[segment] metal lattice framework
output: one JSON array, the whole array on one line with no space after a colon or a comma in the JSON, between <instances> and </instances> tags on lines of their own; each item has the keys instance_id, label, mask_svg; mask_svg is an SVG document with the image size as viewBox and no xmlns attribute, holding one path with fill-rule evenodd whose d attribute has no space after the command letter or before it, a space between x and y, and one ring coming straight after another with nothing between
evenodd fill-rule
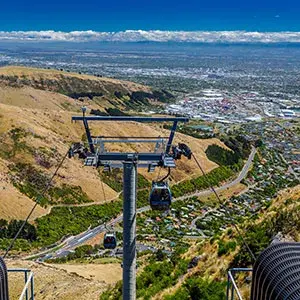
<instances>
[{"instance_id":1,"label":"metal lattice framework","mask_svg":"<svg viewBox=\"0 0 300 300\"><path fill-rule=\"evenodd\" d=\"M83 113L83 116L76 116L72 117L72 121L83 121L89 146L90 152L85 161L85 165L90 166L97 166L95 167L103 166L109 168L122 168L122 161L130 160L134 157L137 162L138 162L138 168L145 167L150 171L154 171L155 167L158 166L174 168L175 164L174 160L170 153L176 129L179 122L188 122L188 118L180 117L182 118L164 117L130 117L98 116L86 116ZM89 125L90 121L106 122L110 121L117 122L141 122L145 123L162 122L173 122L169 137L132 137L92 136ZM136 153L108 152L104 145L108 143L154 143L155 147L154 152L148 153Z\"/></svg>"}]
</instances>

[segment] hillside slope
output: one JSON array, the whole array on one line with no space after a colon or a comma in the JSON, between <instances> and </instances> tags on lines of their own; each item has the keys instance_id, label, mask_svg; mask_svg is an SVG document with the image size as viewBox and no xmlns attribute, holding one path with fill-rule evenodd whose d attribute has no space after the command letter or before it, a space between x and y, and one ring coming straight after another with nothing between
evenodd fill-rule
<instances>
[{"instance_id":1,"label":"hillside slope","mask_svg":"<svg viewBox=\"0 0 300 300\"><path fill-rule=\"evenodd\" d=\"M75 104L81 104L89 105L91 109L98 110L104 113L106 108L131 109L137 109L141 106L161 105L163 102L167 102L175 97L167 91L156 91L147 86L126 81L114 79L74 73L49 69L44 69L9 66L0 68L0 82L2 103L25 106L26 105L36 108L40 97L46 96L41 91L54 92L58 94L48 94L48 102L45 108L49 107L50 103L55 105L62 106L66 109L73 110ZM73 100L71 103L69 98L62 96L69 96ZM34 90L27 88L33 88Z\"/></svg>"},{"instance_id":2,"label":"hillside slope","mask_svg":"<svg viewBox=\"0 0 300 300\"><path fill-rule=\"evenodd\" d=\"M246 265L241 265L241 262L237 262L236 259L241 251L247 252L243 247L240 241L238 244L239 238L237 232L233 229L229 229L219 236L217 236L209 241L202 241L191 246L189 250L184 254L184 258L190 260L197 255L200 259L196 266L188 271L177 284L158 293L153 299L162 299L175 300L180 295L184 295L183 291L188 286L187 282L192 281L199 283L202 279L206 284L207 290L213 293L209 286L214 282L221 282L225 283L227 279L227 269L234 267L251 267L251 263L247 263L246 256L242 256L245 260ZM275 235L281 235L285 241L300 241L299 229L300 223L299 215L300 189L300 185L280 191L275 199L273 199L272 203L267 209L260 211L258 218L254 221L250 219L246 223L242 230L242 234L251 248L255 245L255 250L260 252L271 243ZM250 288L249 281L244 279L252 274L242 273L238 279L238 286L243 295L243 299L250 299ZM220 240L224 241L228 243L236 242L236 247L230 251L226 251L226 253L221 253L220 250L221 245ZM225 285L221 285L218 289L225 291ZM224 299L217 297L215 299ZM180 299L188 299L184 297ZM256 232L252 229L255 228Z\"/></svg>"},{"instance_id":3,"label":"hillside slope","mask_svg":"<svg viewBox=\"0 0 300 300\"><path fill-rule=\"evenodd\" d=\"M53 172L59 161L72 143L84 140L84 129L81 123L71 123L71 116L78 113L79 105L72 99L64 95L54 92L45 91L26 86L13 87L3 82L0 91L0 163L1 183L0 196L6 200L0 202L1 215L6 219L17 218L23 219L33 204L30 198L34 198L36 192L32 189L32 185L41 188ZM51 201L47 203L48 209L38 207L33 219L48 212L51 205L69 203L71 204L101 202L114 199L118 196L118 192L103 183L104 194L99 172L93 168L83 167L82 161L74 159L66 161L55 180L53 185ZM93 134L111 136L117 135L124 136L166 136L169 131L151 125L130 123L118 125L108 122L100 126L92 125ZM200 140L177 133L175 141L188 143L201 161L206 171L210 171L218 165L208 160L204 152L208 145L215 143L224 146L218 139ZM178 163L177 169L172 172L173 183L190 177L200 175L199 170L193 161L184 160ZM110 149L116 151L140 151L153 149L151 145L144 146L140 145L122 145L114 144ZM2 68L2 72L6 74L22 72L26 74L34 71L23 68ZM142 174L150 180L156 177L158 173L150 174L143 170ZM75 75L84 80L88 75ZM60 194L68 191L64 198ZM65 103L69 103L66 108Z\"/></svg>"},{"instance_id":4,"label":"hillside slope","mask_svg":"<svg viewBox=\"0 0 300 300\"><path fill-rule=\"evenodd\" d=\"M150 87L128 81L124 81L115 79L75 73L73 73L51 69L44 69L15 66L8 66L0 68L0 78L4 81L8 81L10 84L31 86L38 89L60 92L72 92L76 93L85 92L101 92L104 94L112 94L116 91L127 93L138 91L150 92L151 91Z\"/></svg>"},{"instance_id":5,"label":"hillside slope","mask_svg":"<svg viewBox=\"0 0 300 300\"><path fill-rule=\"evenodd\" d=\"M42 300L51 300L55 299L64 300L71 300L75 299L82 300L88 299L91 300L95 300L99 299L99 294L109 285L104 281L91 278L85 278L73 272L67 272L56 267L27 261L13 260L8 260L7 263L9 268L28 268L34 272L35 292L35 298ZM10 273L9 277L10 281L9 291L10 290L10 299L18 299L24 286L24 283L19 274L14 275Z\"/></svg>"}]
</instances>

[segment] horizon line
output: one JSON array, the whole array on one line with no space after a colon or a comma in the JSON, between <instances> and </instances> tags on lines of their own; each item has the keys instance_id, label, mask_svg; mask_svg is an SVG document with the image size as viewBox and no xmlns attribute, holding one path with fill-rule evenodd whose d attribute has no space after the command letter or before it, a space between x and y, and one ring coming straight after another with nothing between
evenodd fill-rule
<instances>
[{"instance_id":1,"label":"horizon line","mask_svg":"<svg viewBox=\"0 0 300 300\"><path fill-rule=\"evenodd\" d=\"M29 41L84 42L90 42L94 41L99 42L170 42L207 43L300 43L300 31L258 31L236 30L196 30L192 31L178 30L133 30L129 29L122 31L100 31L88 30L82 31L78 30L68 31L43 30L37 31L33 30L29 31L0 31L0 41L20 41L24 42Z\"/></svg>"}]
</instances>

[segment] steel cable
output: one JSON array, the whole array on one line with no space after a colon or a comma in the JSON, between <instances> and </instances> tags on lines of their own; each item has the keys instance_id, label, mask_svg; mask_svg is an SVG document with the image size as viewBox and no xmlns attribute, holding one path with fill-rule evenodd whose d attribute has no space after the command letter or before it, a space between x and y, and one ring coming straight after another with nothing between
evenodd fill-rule
<instances>
[{"instance_id":1,"label":"steel cable","mask_svg":"<svg viewBox=\"0 0 300 300\"><path fill-rule=\"evenodd\" d=\"M45 194L48 190L49 189L54 178L57 174L59 170L63 164L65 160L68 156L70 149L70 147L63 157L49 181L39 196L36 202L32 208L28 215L24 221L16 234L8 247L3 257L4 258L6 257L9 252L13 247L16 240L22 231L24 227L28 221L34 211L39 203L38 199L42 197L44 197Z\"/></svg>"},{"instance_id":2,"label":"steel cable","mask_svg":"<svg viewBox=\"0 0 300 300\"><path fill-rule=\"evenodd\" d=\"M232 224L236 230L243 243L253 260L254 262L256 259L256 258L254 254L250 248L248 244L244 238L240 230L236 224L230 213L225 205L223 205L222 201L219 196L212 184L211 185L206 173L205 172L201 165L193 153L192 154L193 158L194 158L197 165L201 171L204 177L207 181L212 191L215 195L218 200L220 205L224 208L228 218L230 219Z\"/></svg>"}]
</instances>

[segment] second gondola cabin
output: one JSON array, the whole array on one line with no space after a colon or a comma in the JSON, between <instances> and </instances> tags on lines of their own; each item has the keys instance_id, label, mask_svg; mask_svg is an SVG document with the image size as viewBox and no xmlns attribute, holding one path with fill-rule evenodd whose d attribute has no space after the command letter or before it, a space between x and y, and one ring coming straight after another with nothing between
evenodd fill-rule
<instances>
[{"instance_id":1,"label":"second gondola cabin","mask_svg":"<svg viewBox=\"0 0 300 300\"><path fill-rule=\"evenodd\" d=\"M150 205L153 210L162 210L160 211L168 210L171 204L172 200L172 196L170 188L168 183L166 182L152 182L152 186L149 198Z\"/></svg>"},{"instance_id":2,"label":"second gondola cabin","mask_svg":"<svg viewBox=\"0 0 300 300\"><path fill-rule=\"evenodd\" d=\"M105 249L115 249L117 245L117 239L115 233L105 233L103 244Z\"/></svg>"}]
</instances>

